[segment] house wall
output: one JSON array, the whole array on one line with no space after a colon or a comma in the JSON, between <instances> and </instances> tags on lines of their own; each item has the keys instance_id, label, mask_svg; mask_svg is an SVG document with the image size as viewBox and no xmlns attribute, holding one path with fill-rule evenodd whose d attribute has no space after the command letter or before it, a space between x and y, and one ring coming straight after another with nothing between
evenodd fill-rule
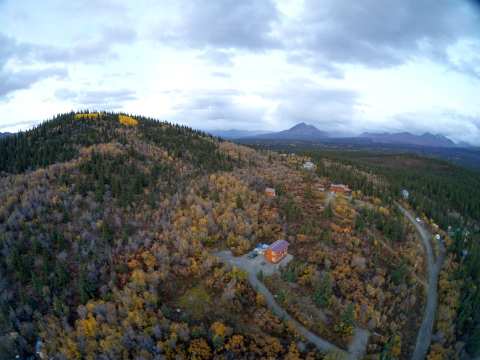
<instances>
[{"instance_id":1,"label":"house wall","mask_svg":"<svg viewBox=\"0 0 480 360\"><path fill-rule=\"evenodd\" d=\"M270 249L267 249L264 256L269 262L276 263L282 260L287 254L287 250L286 250L282 252L275 252Z\"/></svg>"},{"instance_id":2,"label":"house wall","mask_svg":"<svg viewBox=\"0 0 480 360\"><path fill-rule=\"evenodd\" d=\"M265 194L270 197L275 197L276 195L275 190L267 190L266 189Z\"/></svg>"}]
</instances>

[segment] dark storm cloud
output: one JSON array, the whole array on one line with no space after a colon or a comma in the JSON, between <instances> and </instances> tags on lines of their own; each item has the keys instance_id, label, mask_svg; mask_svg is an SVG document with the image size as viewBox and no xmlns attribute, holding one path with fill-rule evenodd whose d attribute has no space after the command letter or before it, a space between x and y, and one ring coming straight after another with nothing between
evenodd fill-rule
<instances>
[{"instance_id":1,"label":"dark storm cloud","mask_svg":"<svg viewBox=\"0 0 480 360\"><path fill-rule=\"evenodd\" d=\"M243 49L258 50L277 46L278 42L271 34L273 24L278 18L278 12L273 1L269 0L220 0L216 1L190 0L180 2L181 21L172 31L162 36L160 40L165 40L190 47L199 48L210 47L222 49L239 48Z\"/></svg>"},{"instance_id":2,"label":"dark storm cloud","mask_svg":"<svg viewBox=\"0 0 480 360\"><path fill-rule=\"evenodd\" d=\"M375 68L399 65L418 56L426 56L436 61L448 62L447 47L463 37L478 36L478 12L473 10L469 1L430 0L367 0L356 2L348 0L328 0L320 2L313 0L306 0L303 16L287 30L288 40L284 45L297 55L291 59L309 64L359 64Z\"/></svg>"},{"instance_id":3,"label":"dark storm cloud","mask_svg":"<svg viewBox=\"0 0 480 360\"><path fill-rule=\"evenodd\" d=\"M75 91L68 89L60 89L55 92L55 95L58 99L70 101L81 107L85 107L98 110L106 109L113 109L120 108L125 102L137 99L135 92L127 89L111 90L87 91Z\"/></svg>"}]
</instances>

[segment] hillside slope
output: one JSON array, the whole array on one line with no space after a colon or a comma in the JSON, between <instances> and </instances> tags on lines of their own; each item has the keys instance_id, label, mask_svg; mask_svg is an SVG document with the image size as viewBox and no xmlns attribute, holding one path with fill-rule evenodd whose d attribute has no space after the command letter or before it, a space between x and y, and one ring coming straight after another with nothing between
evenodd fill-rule
<instances>
[{"instance_id":1,"label":"hillside slope","mask_svg":"<svg viewBox=\"0 0 480 360\"><path fill-rule=\"evenodd\" d=\"M14 134L0 141L0 172L18 173L59 162L69 161L79 155L79 150L83 147L114 141L124 145L133 137L153 145L160 145L174 157L185 160L197 167L218 169L226 166L213 141L206 134L184 127L141 117L137 126L130 126L122 124L119 120L117 114L104 113L100 114L96 113L82 117L72 113L60 115L28 132Z\"/></svg>"},{"instance_id":2,"label":"hillside slope","mask_svg":"<svg viewBox=\"0 0 480 360\"><path fill-rule=\"evenodd\" d=\"M244 272L224 265L214 254L227 249L238 255L245 254L258 244L287 238L294 259L286 269L262 280L282 307L307 329L345 349L351 343L355 326L381 335L372 337L367 350L369 354L389 354L406 359L412 351L424 300L425 263L414 231L393 206L357 192L349 199L341 195L327 196L328 179L300 168L306 157L264 153L213 138L187 128L140 117L106 113L82 114L61 114L30 131L0 140L0 358L27 357L36 351L53 358L179 358L321 358L316 349L299 336L292 324L284 322L266 307L265 301L250 285ZM267 186L278 190L275 198L264 195Z\"/></svg>"}]
</instances>

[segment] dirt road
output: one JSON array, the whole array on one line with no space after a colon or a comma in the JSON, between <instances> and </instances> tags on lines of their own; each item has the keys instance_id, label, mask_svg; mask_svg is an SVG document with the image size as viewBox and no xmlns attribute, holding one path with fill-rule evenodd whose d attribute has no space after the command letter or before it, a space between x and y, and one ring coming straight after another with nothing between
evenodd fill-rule
<instances>
[{"instance_id":1,"label":"dirt road","mask_svg":"<svg viewBox=\"0 0 480 360\"><path fill-rule=\"evenodd\" d=\"M397 205L401 211L414 226L419 234L425 250L427 258L428 285L427 290L427 302L422 323L418 333L414 352L412 356L412 360L422 360L426 358L428 350L430 346L433 328L438 304L438 278L445 256L445 247L440 240L439 245L440 251L438 256L435 260L431 242L433 238L431 233L421 224L417 222L414 215L397 203Z\"/></svg>"},{"instance_id":2,"label":"dirt road","mask_svg":"<svg viewBox=\"0 0 480 360\"><path fill-rule=\"evenodd\" d=\"M350 360L355 360L360 359L364 356L370 333L366 330L358 328L355 329L354 337L349 347L348 352L340 348L335 345L311 332L295 319L286 312L276 301L273 295L257 277L257 273L255 271L255 267L250 267L246 261L241 257L234 257L230 251L223 251L215 254L224 262L237 267L247 272L249 282L256 291L263 295L266 301L267 305L271 310L275 314L280 318L291 322L302 336L317 347L322 352L327 353L333 351L343 353L346 358Z\"/></svg>"}]
</instances>

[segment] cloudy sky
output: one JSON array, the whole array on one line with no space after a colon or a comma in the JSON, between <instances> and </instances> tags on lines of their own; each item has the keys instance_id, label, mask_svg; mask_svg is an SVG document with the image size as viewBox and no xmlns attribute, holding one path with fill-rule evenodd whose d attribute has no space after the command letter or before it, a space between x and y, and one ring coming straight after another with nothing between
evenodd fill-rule
<instances>
[{"instance_id":1,"label":"cloudy sky","mask_svg":"<svg viewBox=\"0 0 480 360\"><path fill-rule=\"evenodd\" d=\"M126 111L205 129L279 130L303 121L336 134L346 135L369 131L401 131L442 133L455 140L480 144L480 9L473 0L140 0L133 1L118 0L0 0L0 132L25 129L60 112L81 109Z\"/></svg>"}]
</instances>

